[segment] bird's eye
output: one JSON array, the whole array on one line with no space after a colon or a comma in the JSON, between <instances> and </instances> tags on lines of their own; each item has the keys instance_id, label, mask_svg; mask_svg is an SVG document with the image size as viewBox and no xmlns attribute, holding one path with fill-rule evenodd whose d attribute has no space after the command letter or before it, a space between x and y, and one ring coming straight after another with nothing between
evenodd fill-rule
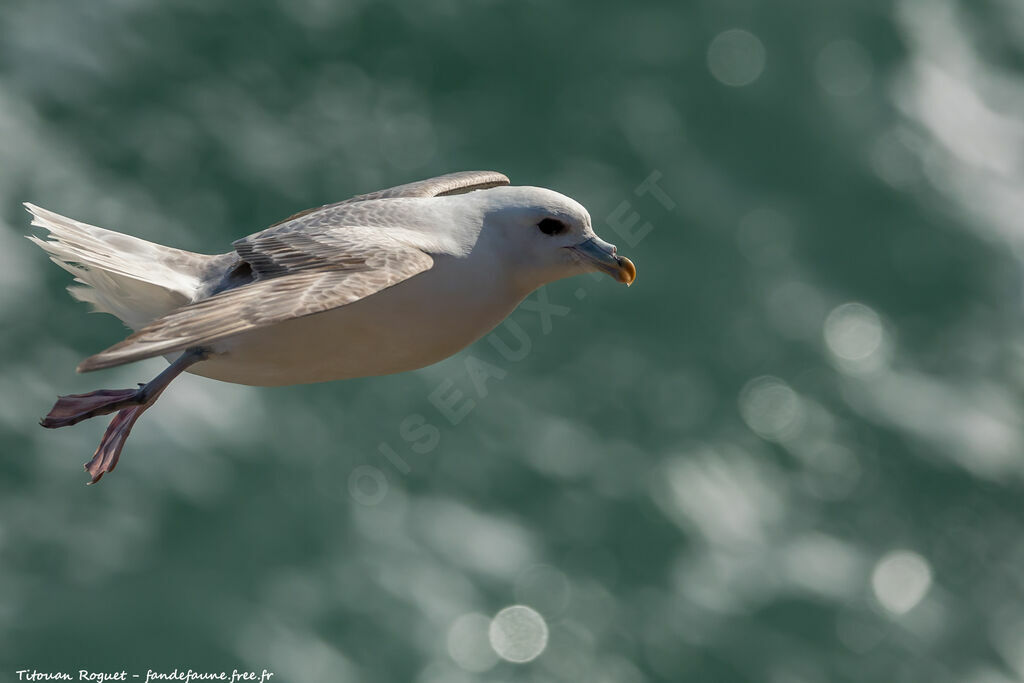
<instances>
[{"instance_id":1,"label":"bird's eye","mask_svg":"<svg viewBox=\"0 0 1024 683\"><path fill-rule=\"evenodd\" d=\"M552 218L543 218L537 225L537 226L541 232L547 235L556 235L566 231L567 227L563 222Z\"/></svg>"}]
</instances>

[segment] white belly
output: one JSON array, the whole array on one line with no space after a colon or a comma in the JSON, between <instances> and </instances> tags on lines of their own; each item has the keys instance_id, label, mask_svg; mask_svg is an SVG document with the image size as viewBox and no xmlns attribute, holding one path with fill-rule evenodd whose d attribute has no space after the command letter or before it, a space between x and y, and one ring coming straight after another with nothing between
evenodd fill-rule
<instances>
[{"instance_id":1,"label":"white belly","mask_svg":"<svg viewBox=\"0 0 1024 683\"><path fill-rule=\"evenodd\" d=\"M438 262L433 269L357 302L319 314L295 319L237 336L214 346L214 356L189 368L190 373L233 383L266 386L300 384L403 372L438 362L477 340L503 320L527 293L517 292L499 276L484 285L470 288L459 264Z\"/></svg>"}]
</instances>

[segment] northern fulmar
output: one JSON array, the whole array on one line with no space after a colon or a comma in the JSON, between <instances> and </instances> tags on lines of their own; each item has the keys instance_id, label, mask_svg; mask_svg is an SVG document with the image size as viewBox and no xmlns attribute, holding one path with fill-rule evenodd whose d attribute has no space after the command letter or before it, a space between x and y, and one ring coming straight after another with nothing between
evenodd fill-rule
<instances>
[{"instance_id":1,"label":"northern fulmar","mask_svg":"<svg viewBox=\"0 0 1024 683\"><path fill-rule=\"evenodd\" d=\"M47 239L29 236L80 284L69 287L72 296L122 320L134 332L124 340L82 361L78 372L98 370L163 355L171 365L150 382L135 389L109 390L60 397L41 424L49 428L66 427L95 416L116 413L92 458L84 466L94 483L113 469L133 425L180 373L187 372L227 382L263 386L299 384L403 372L435 363L459 351L498 325L527 295L546 283L588 271L600 271L629 286L637 275L633 263L594 233L589 212L575 200L545 188L510 186L508 177L495 171L458 172L375 192L300 212L264 230L235 241L227 254L205 255L168 247L76 221L27 203L33 224L48 231Z\"/></svg>"}]
</instances>

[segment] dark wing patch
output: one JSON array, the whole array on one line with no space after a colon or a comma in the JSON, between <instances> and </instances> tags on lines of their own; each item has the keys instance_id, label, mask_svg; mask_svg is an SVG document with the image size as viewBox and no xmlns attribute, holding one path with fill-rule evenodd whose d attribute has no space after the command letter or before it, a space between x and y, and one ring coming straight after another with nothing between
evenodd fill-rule
<instances>
[{"instance_id":1,"label":"dark wing patch","mask_svg":"<svg viewBox=\"0 0 1024 683\"><path fill-rule=\"evenodd\" d=\"M313 269L354 271L366 268L367 254L362 252L345 237L344 232L310 230L303 232L258 233L251 237L236 241L233 246L243 261L251 267L257 279L262 279L296 271Z\"/></svg>"}]
</instances>

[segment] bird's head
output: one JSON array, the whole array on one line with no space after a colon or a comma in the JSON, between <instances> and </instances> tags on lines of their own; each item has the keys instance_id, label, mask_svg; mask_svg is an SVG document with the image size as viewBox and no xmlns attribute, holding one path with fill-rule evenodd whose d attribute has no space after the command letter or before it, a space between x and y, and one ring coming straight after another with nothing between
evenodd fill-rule
<instances>
[{"instance_id":1,"label":"bird's head","mask_svg":"<svg viewBox=\"0 0 1024 683\"><path fill-rule=\"evenodd\" d=\"M636 276L636 269L629 259L618 255L616 246L604 241L594 233L590 216L586 209L573 199L548 189L533 187L499 187L474 193L484 200L483 224L479 239L480 243L493 245L514 268L514 276L530 289L549 282L585 272L598 271L607 274L619 282L630 286Z\"/></svg>"}]
</instances>

